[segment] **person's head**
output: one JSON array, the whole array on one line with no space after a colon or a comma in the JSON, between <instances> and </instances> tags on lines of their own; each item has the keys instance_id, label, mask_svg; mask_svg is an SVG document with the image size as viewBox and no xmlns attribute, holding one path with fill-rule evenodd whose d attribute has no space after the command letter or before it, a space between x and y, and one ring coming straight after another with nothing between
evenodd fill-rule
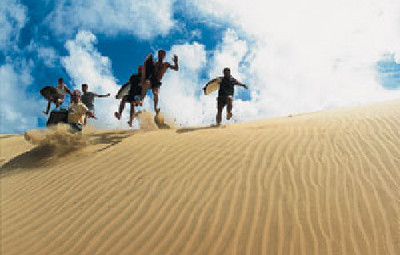
<instances>
[{"instance_id":1,"label":"person's head","mask_svg":"<svg viewBox=\"0 0 400 255\"><path fill-rule=\"evenodd\" d=\"M74 103L78 103L79 102L81 98L81 94L79 90L75 90L72 92L71 99Z\"/></svg>"},{"instance_id":2,"label":"person's head","mask_svg":"<svg viewBox=\"0 0 400 255\"><path fill-rule=\"evenodd\" d=\"M164 50L159 50L158 53L158 60L161 61L165 58L166 54L166 51Z\"/></svg>"},{"instance_id":3,"label":"person's head","mask_svg":"<svg viewBox=\"0 0 400 255\"><path fill-rule=\"evenodd\" d=\"M58 81L59 84L63 84L63 78L59 78Z\"/></svg>"},{"instance_id":4,"label":"person's head","mask_svg":"<svg viewBox=\"0 0 400 255\"><path fill-rule=\"evenodd\" d=\"M85 94L86 93L88 89L88 85L86 84L82 84L82 90Z\"/></svg>"},{"instance_id":5,"label":"person's head","mask_svg":"<svg viewBox=\"0 0 400 255\"><path fill-rule=\"evenodd\" d=\"M137 70L138 74L140 74L142 73L142 66L138 66L138 72Z\"/></svg>"},{"instance_id":6,"label":"person's head","mask_svg":"<svg viewBox=\"0 0 400 255\"><path fill-rule=\"evenodd\" d=\"M230 68L226 67L223 69L224 78L225 76L226 78L230 77L231 73L230 72Z\"/></svg>"}]
</instances>

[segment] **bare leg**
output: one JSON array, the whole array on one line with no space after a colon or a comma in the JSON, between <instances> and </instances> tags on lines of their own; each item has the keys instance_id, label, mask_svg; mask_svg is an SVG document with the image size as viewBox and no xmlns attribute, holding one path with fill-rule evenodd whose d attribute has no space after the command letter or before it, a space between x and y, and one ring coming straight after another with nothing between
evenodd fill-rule
<instances>
[{"instance_id":1,"label":"bare leg","mask_svg":"<svg viewBox=\"0 0 400 255\"><path fill-rule=\"evenodd\" d=\"M56 108L60 106L62 104L63 100L62 99L58 99L56 103Z\"/></svg>"},{"instance_id":2,"label":"bare leg","mask_svg":"<svg viewBox=\"0 0 400 255\"><path fill-rule=\"evenodd\" d=\"M222 101L221 103L219 99L218 98L217 110L216 121L217 125L220 125L222 120L222 112L225 105Z\"/></svg>"},{"instance_id":3,"label":"bare leg","mask_svg":"<svg viewBox=\"0 0 400 255\"><path fill-rule=\"evenodd\" d=\"M227 120L230 120L231 119L233 114L232 115L233 101L232 97L228 97L227 100Z\"/></svg>"},{"instance_id":4,"label":"bare leg","mask_svg":"<svg viewBox=\"0 0 400 255\"><path fill-rule=\"evenodd\" d=\"M142 88L142 94L141 99L143 102L144 97L145 98L147 91L151 86L150 81L148 80L146 80L141 84Z\"/></svg>"},{"instance_id":5,"label":"bare leg","mask_svg":"<svg viewBox=\"0 0 400 255\"><path fill-rule=\"evenodd\" d=\"M135 108L134 110L135 106L135 103L133 102L131 102L130 109L130 118L128 122L128 124L131 128L132 126L133 121L135 114Z\"/></svg>"},{"instance_id":6,"label":"bare leg","mask_svg":"<svg viewBox=\"0 0 400 255\"><path fill-rule=\"evenodd\" d=\"M48 100L47 108L45 112L44 110L43 113L47 115L48 114L50 110L51 104L52 101L50 100Z\"/></svg>"},{"instance_id":7,"label":"bare leg","mask_svg":"<svg viewBox=\"0 0 400 255\"><path fill-rule=\"evenodd\" d=\"M114 113L114 115L119 121L122 115L122 113L124 109L126 100L126 96L124 96L121 100L119 108L119 111Z\"/></svg>"},{"instance_id":8,"label":"bare leg","mask_svg":"<svg viewBox=\"0 0 400 255\"><path fill-rule=\"evenodd\" d=\"M161 110L158 108L159 94L160 90L159 88L155 88L151 91L153 91L154 99L154 109L157 115L157 113Z\"/></svg>"}]
</instances>

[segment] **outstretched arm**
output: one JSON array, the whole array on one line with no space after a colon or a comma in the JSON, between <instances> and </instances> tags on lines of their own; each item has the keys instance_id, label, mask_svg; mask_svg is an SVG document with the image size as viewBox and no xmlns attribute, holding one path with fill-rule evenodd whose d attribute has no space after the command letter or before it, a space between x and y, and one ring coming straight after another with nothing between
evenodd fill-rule
<instances>
[{"instance_id":1,"label":"outstretched arm","mask_svg":"<svg viewBox=\"0 0 400 255\"><path fill-rule=\"evenodd\" d=\"M239 81L236 80L235 83L235 85L241 86L245 88L246 89L248 89L248 86L244 84Z\"/></svg>"},{"instance_id":2,"label":"outstretched arm","mask_svg":"<svg viewBox=\"0 0 400 255\"><path fill-rule=\"evenodd\" d=\"M96 97L106 97L110 96L110 93L108 93L104 95L95 94Z\"/></svg>"}]
</instances>

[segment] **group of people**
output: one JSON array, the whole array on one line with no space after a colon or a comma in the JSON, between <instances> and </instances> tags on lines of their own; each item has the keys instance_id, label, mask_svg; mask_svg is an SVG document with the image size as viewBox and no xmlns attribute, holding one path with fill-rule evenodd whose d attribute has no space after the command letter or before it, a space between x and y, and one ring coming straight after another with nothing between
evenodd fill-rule
<instances>
[{"instance_id":1,"label":"group of people","mask_svg":"<svg viewBox=\"0 0 400 255\"><path fill-rule=\"evenodd\" d=\"M95 97L106 97L110 96L110 93L103 95L88 91L88 84L81 84L82 93L78 90L71 91L68 87L64 82L63 78L59 78L57 86L56 85L57 94L53 95L48 101L47 108L43 113L47 115L53 102L58 108L63 102L67 93L71 96L71 102L68 108L68 113L67 120L73 130L78 131L82 131L82 125L85 125L87 122L87 118L96 118L94 111L94 101Z\"/></svg>"},{"instance_id":2,"label":"group of people","mask_svg":"<svg viewBox=\"0 0 400 255\"><path fill-rule=\"evenodd\" d=\"M174 64L173 65L168 62L163 62L167 53L163 50L158 50L158 57L157 61L154 60L152 54L149 54L146 58L142 66L139 66L137 73L132 75L129 80L130 86L128 94L122 98L119 107L118 112L115 112L114 115L120 121L126 102L128 102L131 104L130 111L130 117L128 122L129 126L132 126L133 121L135 113L135 106L142 106L142 103L147 93L147 90L151 89L153 94L154 106L154 110L157 115L160 111L158 105L160 89L162 84L162 79L167 70L170 69L177 71L179 70L178 61L178 57L174 54L173 60Z\"/></svg>"},{"instance_id":3,"label":"group of people","mask_svg":"<svg viewBox=\"0 0 400 255\"><path fill-rule=\"evenodd\" d=\"M160 111L158 105L160 90L162 83L162 79L167 70L170 69L177 71L179 70L178 61L178 57L174 55L173 60L173 64L164 61L166 54L165 50L158 50L158 60L155 61L152 54L149 54L142 65L138 67L137 73L133 74L129 79L130 87L127 95L122 97L118 110L114 115L120 121L126 102L130 103L130 117L128 123L131 127L135 114L135 107L141 106L148 90L151 89L153 94L154 106L154 110L158 115ZM71 96L71 103L68 108L68 122L74 130L80 131L87 122L87 118L96 118L94 111L94 101L95 97L107 97L111 94L101 95L88 91L88 84L82 84L82 90L83 94L78 90L71 91L64 83L63 79L60 78L56 87L57 91L57 95L49 99L46 111L43 112L48 115L52 101L57 107L62 104L67 93ZM231 76L230 68L224 68L218 92L217 103L217 107L216 124L221 125L223 107L227 106L227 120L232 119L232 113L234 90L234 86L237 85L247 88L248 87Z\"/></svg>"}]
</instances>

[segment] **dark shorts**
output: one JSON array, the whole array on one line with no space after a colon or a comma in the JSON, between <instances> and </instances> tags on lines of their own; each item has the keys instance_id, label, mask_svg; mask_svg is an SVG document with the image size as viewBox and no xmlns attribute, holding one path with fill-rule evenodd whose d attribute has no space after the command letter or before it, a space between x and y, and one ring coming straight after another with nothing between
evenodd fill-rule
<instances>
[{"instance_id":1,"label":"dark shorts","mask_svg":"<svg viewBox=\"0 0 400 255\"><path fill-rule=\"evenodd\" d=\"M63 102L62 98L61 98L57 96L53 96L52 98L52 102L57 103L60 98ZM62 103L61 102L61 104L62 104Z\"/></svg>"},{"instance_id":2,"label":"dark shorts","mask_svg":"<svg viewBox=\"0 0 400 255\"><path fill-rule=\"evenodd\" d=\"M233 96L231 95L227 96L221 96L217 97L218 108L222 108L226 106L228 99L229 98L231 98L233 101Z\"/></svg>"},{"instance_id":3,"label":"dark shorts","mask_svg":"<svg viewBox=\"0 0 400 255\"><path fill-rule=\"evenodd\" d=\"M82 125L78 123L69 123L71 130L72 133L81 132L82 130Z\"/></svg>"},{"instance_id":4,"label":"dark shorts","mask_svg":"<svg viewBox=\"0 0 400 255\"><path fill-rule=\"evenodd\" d=\"M90 112L91 111L94 112L94 106L90 106L86 105L86 106Z\"/></svg>"},{"instance_id":5,"label":"dark shorts","mask_svg":"<svg viewBox=\"0 0 400 255\"><path fill-rule=\"evenodd\" d=\"M155 80L151 80L152 89L157 89L161 87L162 83L162 82Z\"/></svg>"},{"instance_id":6,"label":"dark shorts","mask_svg":"<svg viewBox=\"0 0 400 255\"><path fill-rule=\"evenodd\" d=\"M134 102L141 101L141 95L126 95L125 97L125 101L128 102Z\"/></svg>"}]
</instances>

